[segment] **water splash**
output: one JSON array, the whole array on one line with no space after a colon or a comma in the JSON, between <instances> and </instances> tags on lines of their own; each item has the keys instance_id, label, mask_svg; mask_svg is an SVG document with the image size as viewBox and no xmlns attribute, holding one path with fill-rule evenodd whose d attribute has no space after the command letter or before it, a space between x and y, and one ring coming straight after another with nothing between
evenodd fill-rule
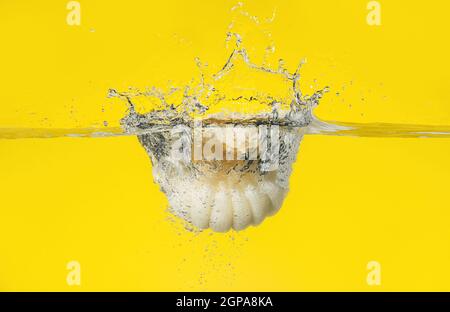
<instances>
[{"instance_id":1,"label":"water splash","mask_svg":"<svg viewBox=\"0 0 450 312\"><path fill-rule=\"evenodd\" d=\"M305 128L306 135L325 135L367 137L430 138L450 138L450 125L439 126L433 125L383 123L356 123L337 121L324 121L314 116L314 109L329 90L327 86L309 95L304 95L300 88L301 69L307 60L301 60L293 73L289 72L281 58L278 62L278 67L274 68L253 63L248 52L243 45L241 36L237 33L229 32L226 39L227 44L234 40L234 46L228 58L220 70L212 74L206 73L207 64L202 63L199 58L194 59L201 75L183 87L170 86L167 91L154 87L143 90L131 89L126 91L108 90L107 98L121 98L128 107L128 114L122 118L120 127L112 127L107 124L101 126L82 128L0 128L0 139L79 137L133 136L166 129L181 124L193 127L194 121L200 118L205 125L212 124L267 124ZM250 87L240 86L246 76L237 83L233 77L228 81L228 76L239 75L246 70L252 78L274 81L279 84L275 93L271 90L266 91L256 83ZM145 112L139 111L136 106L143 98L151 103Z\"/></svg>"},{"instance_id":2,"label":"water splash","mask_svg":"<svg viewBox=\"0 0 450 312\"><path fill-rule=\"evenodd\" d=\"M202 119L204 124L239 124L243 125L254 124L267 124L305 128L306 135L326 135L368 137L429 138L450 138L450 125L435 126L431 125L382 123L355 123L339 121L324 121L314 116L314 109L329 90L327 86L309 95L303 94L300 88L301 70L307 60L301 60L293 73L288 70L283 59L278 59L278 66L274 68L266 65L267 54L273 53L275 47L270 35L270 43L266 49L262 65L258 65L252 61L240 34L234 31L231 23L226 38L227 46L233 45L232 50L223 66L213 74L207 74L208 65L196 57L195 61L200 73L199 78L184 86L172 86L165 90L154 87L141 90L131 88L127 91L109 90L107 98L121 98L128 107L128 114L122 118L120 127L112 127L105 121L102 126L82 128L0 128L0 139L79 137L133 136L166 129L180 124L190 126L198 119ZM270 19L262 20L242 10L242 3L231 9L260 25L273 21L275 10ZM266 90L258 85L258 81L269 80L279 84L277 90ZM254 84L249 87L244 79L240 79L237 84L234 76L242 75L247 70ZM143 99L152 103L143 111L138 109L137 104Z\"/></svg>"},{"instance_id":3,"label":"water splash","mask_svg":"<svg viewBox=\"0 0 450 312\"><path fill-rule=\"evenodd\" d=\"M200 78L183 87L172 87L166 92L154 87L144 91L136 90L121 92L114 89L109 90L108 97L117 97L123 99L128 105L129 114L121 120L121 124L127 134L141 134L145 131L158 131L162 128L183 124L192 127L195 120L201 118L205 124L267 124L297 127L306 127L314 120L312 112L329 88L325 87L315 92L311 95L304 95L299 88L300 70L305 61L301 61L292 73L285 67L284 62L281 58L276 69L253 63L247 51L243 46L241 36L236 33L228 33L227 42L234 37L235 46L222 68L212 75L207 75L204 71L204 64L197 58L196 63L200 71ZM276 93L264 90L256 85L248 84L248 80L246 75L265 80L274 80L281 85L281 90ZM139 98L156 99L149 111L142 113L137 111L134 101ZM245 75L237 84L234 77L228 81L230 75L237 73Z\"/></svg>"}]
</instances>

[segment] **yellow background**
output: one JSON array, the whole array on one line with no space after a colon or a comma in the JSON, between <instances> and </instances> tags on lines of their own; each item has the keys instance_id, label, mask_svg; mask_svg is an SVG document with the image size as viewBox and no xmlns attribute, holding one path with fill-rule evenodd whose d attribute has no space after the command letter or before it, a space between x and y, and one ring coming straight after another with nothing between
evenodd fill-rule
<instances>
[{"instance_id":1,"label":"yellow background","mask_svg":"<svg viewBox=\"0 0 450 312\"><path fill-rule=\"evenodd\" d=\"M150 161L135 137L0 140L0 290L149 290L272 290L276 291L325 290L450 290L450 202L448 194L450 143L448 139L345 138L340 137L306 136L302 144L291 180L291 190L281 211L258 227L238 233L222 234L189 232L165 211L168 202L152 181ZM1 81L0 127L83 127L102 124L103 119L113 120L125 111L106 99L108 88L141 87L188 80L198 72L193 59L197 56L219 69L228 55L224 41L229 22L244 19L231 9L236 1L81 1L81 26L68 26L66 1L4 1L0 2L0 57ZM368 0L245 1L243 8L256 16L271 17L275 9L275 20L269 25L276 47L275 57L283 57L289 68L294 69L299 59L305 57L309 60L303 71L302 88L306 91L327 85L332 88L315 112L321 118L345 121L438 124L450 124L448 17L449 1L381 1L382 26L369 26L366 22ZM81 264L81 286L68 286L66 264L73 259ZM381 286L369 286L366 282L368 261L378 261L381 266Z\"/></svg>"}]
</instances>

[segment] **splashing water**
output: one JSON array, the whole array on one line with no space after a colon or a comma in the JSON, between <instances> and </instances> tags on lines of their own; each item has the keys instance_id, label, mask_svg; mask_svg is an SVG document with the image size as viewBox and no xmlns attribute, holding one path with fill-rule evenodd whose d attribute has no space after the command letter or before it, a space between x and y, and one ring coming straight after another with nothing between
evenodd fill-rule
<instances>
[{"instance_id":1,"label":"splashing water","mask_svg":"<svg viewBox=\"0 0 450 312\"><path fill-rule=\"evenodd\" d=\"M168 198L171 212L201 229L209 228L217 232L226 232L232 228L237 231L242 230L251 225L258 225L268 216L273 215L279 210L287 193L293 164L305 129L312 121L312 111L327 90L322 89L309 96L302 95L298 85L300 64L294 73L288 73L281 61L277 70L252 63L237 34L232 34L236 39L236 46L221 70L209 77L201 70L200 80L182 88L172 88L166 93L154 88L143 92L119 92L110 89L109 96L122 98L129 104L129 113L121 122L125 132L135 134L151 158L154 179ZM276 94L265 91L252 84L259 81L247 77L261 74L274 79L286 87L284 91ZM155 108L145 113L138 113L134 101L142 97L156 99ZM249 71L233 77L239 64ZM202 64L197 60L198 67L202 70ZM256 144L251 146L252 136ZM241 81L236 83L238 77Z\"/></svg>"},{"instance_id":2,"label":"splashing water","mask_svg":"<svg viewBox=\"0 0 450 312\"><path fill-rule=\"evenodd\" d=\"M322 97L330 90L328 86L310 95L303 95L299 87L300 71L305 60L301 61L294 72L290 73L285 67L283 59L279 60L278 68L274 69L253 63L250 59L247 51L242 45L242 40L239 34L229 32L227 36L227 43L231 38L235 38L235 47L221 70L208 77L203 71L203 65L197 57L195 61L202 74L197 85L193 79L192 84L182 87L171 87L167 92L153 87L143 91L131 89L125 92L120 92L114 89L108 90L108 98L122 98L128 106L128 115L121 119L121 127L112 127L107 125L82 128L0 128L0 139L79 137L99 137L140 135L170 126L182 124L192 126L197 117L203 119L203 124L234 124L238 123L242 125L266 123L294 127L304 127L304 134L364 137L432 138L450 138L450 125L433 125L382 123L362 123L320 120L312 113ZM229 84L226 89L220 89L221 81L234 71L239 75L244 69L259 73L259 80L276 77L284 84L281 89L287 93L274 95L278 92L264 92L257 86L247 88ZM134 102L141 98L156 100L147 113L137 112ZM248 109L255 108L259 113L249 112Z\"/></svg>"},{"instance_id":3,"label":"splashing water","mask_svg":"<svg viewBox=\"0 0 450 312\"><path fill-rule=\"evenodd\" d=\"M241 40L239 34L228 34L236 38L236 47L221 70L208 79L202 71L199 83L181 88L172 88L167 92L154 88L144 91L119 92L113 89L109 91L108 97L118 97L124 99L129 107L129 115L122 119L121 123L126 133L135 134L140 134L147 129L157 126L171 126L179 124L192 125L195 119L200 118L207 124L222 123L258 124L266 122L279 125L295 127L305 127L312 123L313 118L312 111L318 104L323 95L328 91L328 86L310 95L303 95L299 87L300 70L305 61L300 62L295 72L290 74L284 66L284 62L280 59L278 69L273 69L252 63L245 48L241 46ZM239 85L247 76L238 83L234 80L230 82L226 81L226 77L232 74L239 62L255 76L265 74L261 77L251 77L266 80L276 75L283 88L283 92L277 94L265 92L254 85ZM142 97L153 98L159 101L150 112L143 114L137 113L133 100ZM201 69L202 63L197 59L197 65Z\"/></svg>"},{"instance_id":4,"label":"splashing water","mask_svg":"<svg viewBox=\"0 0 450 312\"><path fill-rule=\"evenodd\" d=\"M232 229L239 231L251 225L259 225L266 217L276 214L281 207L289 188L289 180L299 147L304 134L319 134L416 137L431 136L450 136L448 129L416 126L404 126L382 124L364 125L345 123L326 123L314 117L313 110L327 91L328 86L309 95L304 95L299 88L300 70L305 61L300 62L292 74L285 68L281 59L276 69L253 63L238 34L229 32L228 38L235 38L235 47L221 70L211 75L206 74L202 63L196 59L200 72L200 79L182 88L173 87L166 91L153 88L144 91L134 90L119 92L113 89L109 90L109 97L118 97L128 103L128 115L122 119L121 124L125 133L138 136L140 142L151 158L154 179L169 200L171 212L200 229L210 228L217 232L226 232ZM242 128L264 129L256 135L257 146L250 147L250 138L235 136ZM139 112L134 103L143 99L152 100L151 110ZM195 142L196 132L200 132L200 142ZM270 81L262 88L257 82ZM223 135L212 130L225 129ZM269 88L273 85L277 85L276 92ZM276 133L266 128L276 127ZM196 158L196 150L200 151L200 158ZM261 152L261 145L269 148ZM214 157L204 157L206 152ZM252 151L256 156L252 158Z\"/></svg>"},{"instance_id":5,"label":"splashing water","mask_svg":"<svg viewBox=\"0 0 450 312\"><path fill-rule=\"evenodd\" d=\"M322 121L314 116L313 111L329 88L325 87L309 95L303 94L299 85L301 68L305 61L301 61L293 73L287 70L282 59L276 68L252 62L239 34L230 31L227 36L227 44L234 39L234 47L227 60L219 71L209 74L207 65L196 59L201 76L183 87L173 86L164 91L155 87L142 90L130 89L124 92L110 89L107 97L122 99L128 106L127 114L121 120L121 127L99 127L68 129L5 129L0 129L0 138L97 137L131 135L137 137L151 159L154 179L169 200L171 212L199 229L211 228L215 232L240 231L251 225L259 225L266 217L276 214L281 207L289 188L289 180L300 144L304 134L376 137L450 137L450 126L435 126L375 123L367 124Z\"/></svg>"},{"instance_id":6,"label":"splashing water","mask_svg":"<svg viewBox=\"0 0 450 312\"><path fill-rule=\"evenodd\" d=\"M159 126L167 126L180 124L191 125L196 118L201 118L204 123L229 123L252 124L268 123L303 128L304 134L334 135L339 136L420 138L433 137L450 137L450 125L437 126L410 124L370 123L353 123L337 121L321 121L313 115L313 110L323 95L328 91L328 86L308 96L302 94L299 85L301 67L306 62L302 60L292 74L287 70L281 58L276 69L265 65L270 54L274 53L275 45L269 27L276 18L276 8L268 18L262 18L246 11L244 3L239 2L230 9L232 16L226 39L226 46L233 45L232 51L224 65L218 72L208 75L205 70L208 66L196 58L196 63L200 71L200 80L183 87L172 87L165 91L155 88L151 88L143 91L130 89L126 92L119 92L113 89L109 90L108 97L123 99L128 105L129 113L122 119L121 126L112 127L105 120L102 126L67 128L10 128L0 127L0 139L79 137L97 137L135 135L157 130ZM258 65L250 60L249 54L243 45L241 34L243 29L235 30L241 23L247 31L248 21L258 33L251 33L250 38L262 34L266 42L262 64ZM136 103L142 98L156 100L146 112L138 112ZM247 70L260 74L246 76L246 80L254 82L249 87L244 79L240 79L237 84L233 77L229 79L226 77L241 75ZM267 81L275 83L276 87L258 84L258 81ZM255 108L259 103L259 113L247 110L251 107ZM284 95L278 91L283 89Z\"/></svg>"}]
</instances>

